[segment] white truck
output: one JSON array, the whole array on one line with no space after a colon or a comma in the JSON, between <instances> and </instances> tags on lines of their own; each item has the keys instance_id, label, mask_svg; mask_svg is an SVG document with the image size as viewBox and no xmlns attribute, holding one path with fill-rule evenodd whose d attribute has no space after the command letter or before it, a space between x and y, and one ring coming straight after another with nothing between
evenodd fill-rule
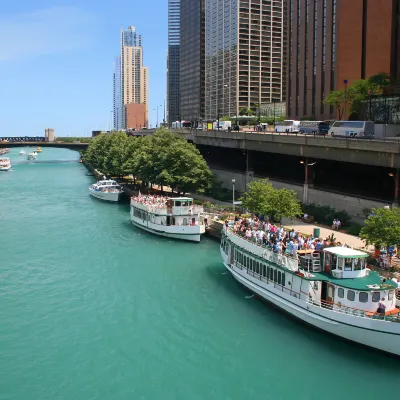
<instances>
[{"instance_id":1,"label":"white truck","mask_svg":"<svg viewBox=\"0 0 400 400\"><path fill-rule=\"evenodd\" d=\"M216 122L213 122L213 130L224 130L225 131L231 129L232 127L231 121L219 121L219 129L218 128L218 121L214 121Z\"/></svg>"}]
</instances>

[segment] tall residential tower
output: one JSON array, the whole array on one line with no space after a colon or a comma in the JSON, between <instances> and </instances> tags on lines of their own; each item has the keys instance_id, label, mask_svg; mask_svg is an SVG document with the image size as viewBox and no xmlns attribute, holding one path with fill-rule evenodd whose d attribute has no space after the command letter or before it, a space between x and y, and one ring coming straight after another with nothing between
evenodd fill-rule
<instances>
[{"instance_id":1,"label":"tall residential tower","mask_svg":"<svg viewBox=\"0 0 400 400\"><path fill-rule=\"evenodd\" d=\"M285 2L281 0L233 0L229 1L215 0L205 0L205 117L209 120L216 119L218 115L237 116L242 108L256 108L261 104L284 101L285 97L284 79L285 75L285 56L283 15Z\"/></svg>"},{"instance_id":2,"label":"tall residential tower","mask_svg":"<svg viewBox=\"0 0 400 400\"><path fill-rule=\"evenodd\" d=\"M169 124L180 119L180 41L180 0L168 0L168 46L167 69L167 117Z\"/></svg>"},{"instance_id":3,"label":"tall residential tower","mask_svg":"<svg viewBox=\"0 0 400 400\"><path fill-rule=\"evenodd\" d=\"M131 26L126 30L121 30L121 54L116 63L116 68L114 74L114 128L120 128L127 129L144 127L148 127L148 68L143 66L143 54L142 39L141 35L137 34L135 27ZM121 111L117 112L120 106Z\"/></svg>"}]
</instances>

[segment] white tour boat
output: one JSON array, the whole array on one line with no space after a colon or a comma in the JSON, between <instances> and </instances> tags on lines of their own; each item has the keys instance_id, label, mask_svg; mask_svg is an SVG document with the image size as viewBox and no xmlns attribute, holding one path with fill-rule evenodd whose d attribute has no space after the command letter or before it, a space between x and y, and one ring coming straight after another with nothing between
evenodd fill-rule
<instances>
[{"instance_id":1,"label":"white tour boat","mask_svg":"<svg viewBox=\"0 0 400 400\"><path fill-rule=\"evenodd\" d=\"M19 155L26 155L26 152L22 149L19 153Z\"/></svg>"},{"instance_id":2,"label":"white tour boat","mask_svg":"<svg viewBox=\"0 0 400 400\"><path fill-rule=\"evenodd\" d=\"M113 202L118 202L123 191L122 187L114 180L101 180L94 184L89 187L89 192L92 196L102 200Z\"/></svg>"},{"instance_id":3,"label":"white tour boat","mask_svg":"<svg viewBox=\"0 0 400 400\"><path fill-rule=\"evenodd\" d=\"M324 248L322 252L314 252L310 254L296 257L277 254L242 237L229 228L224 227L220 247L224 265L234 278L257 295L268 301L301 320L320 329L348 340L400 356L400 310L396 304L396 290L398 286L396 282L382 279L378 273L367 268L366 261L368 254L348 248L338 247ZM385 312L377 313L378 305L383 298L386 306Z\"/></svg>"},{"instance_id":4,"label":"white tour boat","mask_svg":"<svg viewBox=\"0 0 400 400\"><path fill-rule=\"evenodd\" d=\"M29 154L28 152L27 159L30 160L36 160L37 156L37 153L35 152L30 152Z\"/></svg>"},{"instance_id":5,"label":"white tour boat","mask_svg":"<svg viewBox=\"0 0 400 400\"><path fill-rule=\"evenodd\" d=\"M158 196L144 196L140 195L132 198L130 210L131 220L134 225L147 231L155 234L167 237L197 242L200 242L201 235L205 233L205 225L202 217L203 211L203 207L195 205L192 198L183 197L173 198Z\"/></svg>"},{"instance_id":6,"label":"white tour boat","mask_svg":"<svg viewBox=\"0 0 400 400\"><path fill-rule=\"evenodd\" d=\"M0 158L0 171L7 171L11 169L11 162L9 158Z\"/></svg>"}]
</instances>

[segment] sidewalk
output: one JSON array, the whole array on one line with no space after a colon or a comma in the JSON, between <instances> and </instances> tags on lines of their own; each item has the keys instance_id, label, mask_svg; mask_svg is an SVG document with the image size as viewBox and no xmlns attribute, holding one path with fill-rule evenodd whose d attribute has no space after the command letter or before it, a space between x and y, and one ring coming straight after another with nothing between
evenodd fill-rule
<instances>
[{"instance_id":1,"label":"sidewalk","mask_svg":"<svg viewBox=\"0 0 400 400\"><path fill-rule=\"evenodd\" d=\"M306 223L300 220L295 220L283 219L282 224L286 229L293 229L300 232L305 234L312 235L315 228L320 229L320 237L323 238L330 236L333 234L337 242L341 242L343 244L347 243L350 246L356 249L361 249L367 251L373 251L375 247L371 246L365 247L365 242L358 237L354 236L338 231L333 230L319 225L311 224Z\"/></svg>"}]
</instances>

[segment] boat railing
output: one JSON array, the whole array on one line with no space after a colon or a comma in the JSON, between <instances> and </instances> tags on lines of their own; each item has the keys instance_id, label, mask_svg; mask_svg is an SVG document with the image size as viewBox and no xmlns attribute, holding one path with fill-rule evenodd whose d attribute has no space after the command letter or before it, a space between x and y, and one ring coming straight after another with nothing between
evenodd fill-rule
<instances>
[{"instance_id":1,"label":"boat railing","mask_svg":"<svg viewBox=\"0 0 400 400\"><path fill-rule=\"evenodd\" d=\"M372 319L388 321L395 322L400 322L400 314L388 315L384 315L355 308L342 305L341 303L336 303L322 300L320 301L312 298L307 294L309 293L301 292L306 295L305 299L306 303L325 309L335 312L358 317Z\"/></svg>"},{"instance_id":2,"label":"boat railing","mask_svg":"<svg viewBox=\"0 0 400 400\"><path fill-rule=\"evenodd\" d=\"M247 238L246 236L233 231L231 228L228 228L227 233L235 236L251 244L256 246L261 249L263 249L262 256L266 260L277 264L292 271L298 271L299 268L298 263L298 258L288 254L276 253L271 249L267 246L259 243L252 238Z\"/></svg>"}]
</instances>

